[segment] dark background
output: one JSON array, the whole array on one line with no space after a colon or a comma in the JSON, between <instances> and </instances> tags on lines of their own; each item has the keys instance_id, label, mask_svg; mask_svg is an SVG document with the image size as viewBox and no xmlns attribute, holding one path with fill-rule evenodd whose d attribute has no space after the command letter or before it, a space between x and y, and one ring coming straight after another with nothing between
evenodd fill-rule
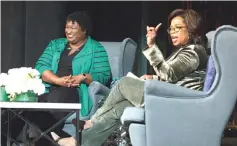
<instances>
[{"instance_id":1,"label":"dark background","mask_svg":"<svg viewBox=\"0 0 237 146\"><path fill-rule=\"evenodd\" d=\"M163 1L143 2L139 1L135 2L129 2L123 1L119 2L107 1L101 2L97 1L82 2L84 1L64 2L47 1L41 2L19 1L15 2L11 1L1 1L1 46L2 50L1 55L1 71L6 73L8 69L15 67L28 66L33 67L36 61L46 47L50 40L55 39L60 37L64 37L64 29L65 19L67 15L75 11L85 10L90 14L93 24L93 29L92 38L93 38L99 41L121 41L128 36L138 43L139 47L137 51L134 68L134 72L139 75L148 72L152 72L152 70L147 63L141 53L141 49L145 43L145 33L146 25L156 26L160 21L163 24L159 31L157 40L165 55L169 55L172 50L172 48L168 42L168 36L166 32L167 26L167 17L171 11L177 8L191 8L199 12L204 17L207 22L207 31L213 30L217 27L224 24L237 25L237 15L236 10L237 6L237 2L203 2L197 1L193 2L185 1Z\"/></svg>"}]
</instances>

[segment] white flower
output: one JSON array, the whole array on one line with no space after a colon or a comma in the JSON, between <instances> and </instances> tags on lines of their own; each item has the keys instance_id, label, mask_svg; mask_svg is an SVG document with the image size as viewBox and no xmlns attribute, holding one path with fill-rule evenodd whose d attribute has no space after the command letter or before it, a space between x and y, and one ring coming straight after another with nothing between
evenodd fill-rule
<instances>
[{"instance_id":1,"label":"white flower","mask_svg":"<svg viewBox=\"0 0 237 146\"><path fill-rule=\"evenodd\" d=\"M8 72L9 75L14 74L16 74L18 70L18 68L12 68L14 69L9 69Z\"/></svg>"},{"instance_id":2,"label":"white flower","mask_svg":"<svg viewBox=\"0 0 237 146\"><path fill-rule=\"evenodd\" d=\"M7 82L7 76L9 76L5 73L1 73L0 76L0 87L5 86Z\"/></svg>"},{"instance_id":3,"label":"white flower","mask_svg":"<svg viewBox=\"0 0 237 146\"><path fill-rule=\"evenodd\" d=\"M37 94L40 95L44 93L45 92L45 88L44 84L43 84L41 79L28 79L28 81L26 83L25 90L28 91L32 91Z\"/></svg>"},{"instance_id":4,"label":"white flower","mask_svg":"<svg viewBox=\"0 0 237 146\"><path fill-rule=\"evenodd\" d=\"M40 95L44 93L45 91L45 87L40 78L40 73L35 69L24 67L20 67L22 68L14 68L9 70L5 87L6 91L10 96L10 97L14 97L19 94L24 93L31 91L38 95Z\"/></svg>"}]
</instances>

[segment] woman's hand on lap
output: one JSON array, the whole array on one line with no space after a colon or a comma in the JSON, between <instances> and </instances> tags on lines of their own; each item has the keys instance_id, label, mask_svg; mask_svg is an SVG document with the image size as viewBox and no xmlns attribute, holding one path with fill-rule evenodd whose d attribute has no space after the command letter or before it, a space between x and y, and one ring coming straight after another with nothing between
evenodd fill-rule
<instances>
[{"instance_id":1,"label":"woman's hand on lap","mask_svg":"<svg viewBox=\"0 0 237 146\"><path fill-rule=\"evenodd\" d=\"M80 74L76 76L72 76L71 81L71 87L75 87L79 86L84 79L84 78L83 74Z\"/></svg>"},{"instance_id":2,"label":"woman's hand on lap","mask_svg":"<svg viewBox=\"0 0 237 146\"><path fill-rule=\"evenodd\" d=\"M55 84L60 86L69 87L71 86L71 81L72 83L71 78L72 78L71 75L70 76L66 76L57 78L57 81L56 79Z\"/></svg>"}]
</instances>

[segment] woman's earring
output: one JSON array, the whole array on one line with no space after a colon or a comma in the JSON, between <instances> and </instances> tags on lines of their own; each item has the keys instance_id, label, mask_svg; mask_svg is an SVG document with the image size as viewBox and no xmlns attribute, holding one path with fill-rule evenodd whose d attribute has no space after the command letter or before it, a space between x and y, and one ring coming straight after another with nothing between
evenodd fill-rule
<instances>
[{"instance_id":1,"label":"woman's earring","mask_svg":"<svg viewBox=\"0 0 237 146\"><path fill-rule=\"evenodd\" d=\"M189 32L188 38L189 40L193 37L192 36Z\"/></svg>"},{"instance_id":2,"label":"woman's earring","mask_svg":"<svg viewBox=\"0 0 237 146\"><path fill-rule=\"evenodd\" d=\"M88 34L87 33L87 28L84 32L84 35Z\"/></svg>"}]
</instances>

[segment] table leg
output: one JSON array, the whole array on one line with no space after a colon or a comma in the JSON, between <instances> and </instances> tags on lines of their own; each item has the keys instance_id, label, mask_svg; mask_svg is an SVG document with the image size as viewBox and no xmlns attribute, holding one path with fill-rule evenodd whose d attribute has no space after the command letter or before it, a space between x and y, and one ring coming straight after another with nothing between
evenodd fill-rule
<instances>
[{"instance_id":1,"label":"table leg","mask_svg":"<svg viewBox=\"0 0 237 146\"><path fill-rule=\"evenodd\" d=\"M81 135L82 131L80 129L80 110L77 110L76 113L76 146L79 146L80 143L81 145L82 139L81 140L82 136Z\"/></svg>"},{"instance_id":2,"label":"table leg","mask_svg":"<svg viewBox=\"0 0 237 146\"><path fill-rule=\"evenodd\" d=\"M11 144L11 139L10 141L11 137L11 128L10 130L11 122L11 116L10 118L11 114L11 111L8 110L7 113L8 111L8 125L6 126L8 126L7 130L8 128L7 133L7 146L10 146Z\"/></svg>"},{"instance_id":3,"label":"table leg","mask_svg":"<svg viewBox=\"0 0 237 146\"><path fill-rule=\"evenodd\" d=\"M12 138L11 129L12 128L11 125L12 124L11 120L15 120L14 119L16 116L12 114L12 113L11 109L6 109L5 111L6 115L7 116L3 118L6 120L2 121L5 123L1 123L2 128L4 126L6 128L6 132L5 130L0 132L2 136L6 137L6 141L3 142L5 142L5 146L11 145L13 143L17 145L18 146L19 146L19 142L18 142L14 139Z\"/></svg>"},{"instance_id":4,"label":"table leg","mask_svg":"<svg viewBox=\"0 0 237 146\"><path fill-rule=\"evenodd\" d=\"M61 121L65 121L69 116L73 114L73 112L70 113L61 120L59 121L54 125L47 130L43 132L42 130L38 128L35 124L31 123L30 121L26 119L22 116L18 114L13 111L11 112L14 114L22 120L28 125L32 127L41 134L40 136L31 141L31 143L30 143L29 141L29 146L32 142L33 144L34 143L40 139L40 138L44 137L49 140L49 141L55 145L59 146L51 137L46 134L48 133L53 129L59 125L61 123L63 122Z\"/></svg>"}]
</instances>

